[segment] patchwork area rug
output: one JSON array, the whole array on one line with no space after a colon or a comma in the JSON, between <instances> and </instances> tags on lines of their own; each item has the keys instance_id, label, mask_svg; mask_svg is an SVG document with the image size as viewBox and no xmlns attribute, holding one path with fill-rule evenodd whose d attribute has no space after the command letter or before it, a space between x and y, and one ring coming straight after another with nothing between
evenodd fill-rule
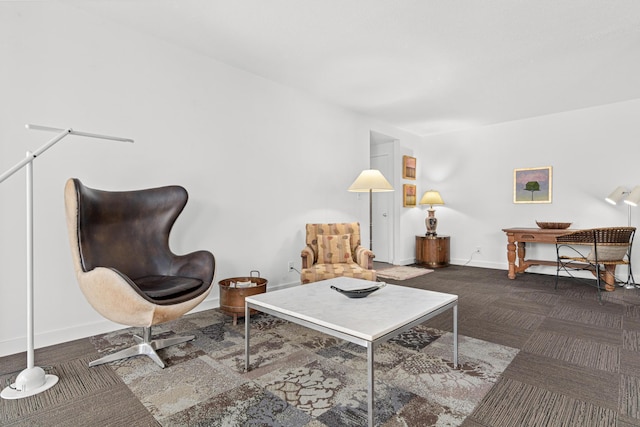
<instances>
[{"instance_id":1,"label":"patchwork area rug","mask_svg":"<svg viewBox=\"0 0 640 427\"><path fill-rule=\"evenodd\" d=\"M244 373L244 324L232 325L231 318L215 309L193 314L156 328L154 335L168 336L174 333L197 335L194 341L159 351L168 366L163 370L146 357L138 357L116 362L110 365L162 426L200 425L213 426L366 426L367 369L365 348L264 314L253 315L251 319L251 370ZM452 334L420 325L375 348L375 394L376 426L454 426L462 423L493 385L517 353L515 349L459 335L459 370L452 369ZM131 330L122 330L92 338L93 343L100 352L112 352L130 344Z\"/></svg>"},{"instance_id":2,"label":"patchwork area rug","mask_svg":"<svg viewBox=\"0 0 640 427\"><path fill-rule=\"evenodd\" d=\"M434 270L429 269L412 267L408 266L396 266L380 270L377 270L377 276L380 278L386 278L396 280L404 280L409 279L433 272Z\"/></svg>"}]
</instances>

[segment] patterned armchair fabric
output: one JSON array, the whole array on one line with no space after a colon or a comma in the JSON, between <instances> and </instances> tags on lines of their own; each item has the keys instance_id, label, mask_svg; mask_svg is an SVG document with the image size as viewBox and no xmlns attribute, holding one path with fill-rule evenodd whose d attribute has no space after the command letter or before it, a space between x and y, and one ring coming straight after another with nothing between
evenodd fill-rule
<instances>
[{"instance_id":1,"label":"patterned armchair fabric","mask_svg":"<svg viewBox=\"0 0 640 427\"><path fill-rule=\"evenodd\" d=\"M366 280L375 281L377 276L373 266L373 260L375 256L372 251L361 246L360 227L358 222L352 223L314 224L306 224L306 246L301 252L302 261L301 282L304 284L332 278L342 276L357 278Z\"/></svg>"}]
</instances>

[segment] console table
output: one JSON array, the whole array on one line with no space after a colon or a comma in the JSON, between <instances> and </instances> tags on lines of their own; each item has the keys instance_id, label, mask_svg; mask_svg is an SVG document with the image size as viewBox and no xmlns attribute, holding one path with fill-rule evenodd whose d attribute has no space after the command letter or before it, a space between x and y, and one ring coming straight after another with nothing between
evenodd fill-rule
<instances>
[{"instance_id":1,"label":"console table","mask_svg":"<svg viewBox=\"0 0 640 427\"><path fill-rule=\"evenodd\" d=\"M526 255L525 242L553 244L555 245L557 236L577 231L577 229L552 229L530 228L507 228L502 230L506 233L508 241L507 248L507 254L509 266L508 278L512 279L516 279L516 273L522 273L529 267L533 265L545 265L557 267L557 261L545 260L525 259ZM616 265L606 265L601 277L606 283L605 290L610 291L615 291L615 271ZM516 247L518 262L516 265Z\"/></svg>"},{"instance_id":2,"label":"console table","mask_svg":"<svg viewBox=\"0 0 640 427\"><path fill-rule=\"evenodd\" d=\"M508 278L512 279L516 279L516 273L522 273L529 267L533 265L542 265L557 266L557 260L525 260L526 255L525 242L551 244L555 245L557 236L577 231L572 229L552 229L530 228L507 228L502 230L505 232L508 240L507 247L507 255L509 266ZM516 265L516 248L517 252L518 263Z\"/></svg>"}]
</instances>

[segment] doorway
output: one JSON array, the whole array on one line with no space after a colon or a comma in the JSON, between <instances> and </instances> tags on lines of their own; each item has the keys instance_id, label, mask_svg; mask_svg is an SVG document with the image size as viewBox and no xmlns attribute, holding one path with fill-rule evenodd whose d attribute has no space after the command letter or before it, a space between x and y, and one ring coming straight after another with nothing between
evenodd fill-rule
<instances>
[{"instance_id":1,"label":"doorway","mask_svg":"<svg viewBox=\"0 0 640 427\"><path fill-rule=\"evenodd\" d=\"M373 250L376 262L393 263L394 257L394 214L393 205L395 192L382 192L373 194L372 208L373 238ZM395 139L391 137L372 131L370 133L370 168L379 170L395 188L394 179L394 153Z\"/></svg>"}]
</instances>

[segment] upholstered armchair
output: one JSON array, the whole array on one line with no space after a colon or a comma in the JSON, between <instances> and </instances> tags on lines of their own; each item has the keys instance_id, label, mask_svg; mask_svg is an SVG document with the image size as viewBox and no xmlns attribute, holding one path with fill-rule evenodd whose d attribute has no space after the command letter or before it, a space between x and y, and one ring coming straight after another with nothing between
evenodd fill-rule
<instances>
[{"instance_id":1,"label":"upholstered armchair","mask_svg":"<svg viewBox=\"0 0 640 427\"><path fill-rule=\"evenodd\" d=\"M343 276L375 281L377 273L373 269L373 260L375 256L372 251L361 246L360 227L359 222L351 223L313 224L306 224L306 246L301 252L302 263L301 280L302 284Z\"/></svg>"},{"instance_id":2,"label":"upholstered armchair","mask_svg":"<svg viewBox=\"0 0 640 427\"><path fill-rule=\"evenodd\" d=\"M91 366L139 355L147 355L161 367L165 367L156 350L191 340L194 336L179 337L151 340L151 326L178 318L200 304L210 292L215 268L215 258L209 251L199 251L184 255L173 254L169 248L169 235L175 221L187 203L188 195L186 190L178 185L135 191L114 192L97 190L85 186L77 179L69 179L65 188L65 203L68 231L73 263L81 291L95 310L107 319L124 325L143 328L142 336L134 336L136 344L131 347L91 362Z\"/></svg>"}]
</instances>

